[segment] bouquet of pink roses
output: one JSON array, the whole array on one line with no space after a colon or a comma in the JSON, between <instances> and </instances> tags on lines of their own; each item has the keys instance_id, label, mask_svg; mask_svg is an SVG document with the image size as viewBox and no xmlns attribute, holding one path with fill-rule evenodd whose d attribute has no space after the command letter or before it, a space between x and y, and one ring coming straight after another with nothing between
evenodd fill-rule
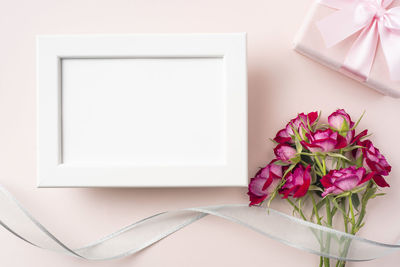
<instances>
[{"instance_id":1,"label":"bouquet of pink roses","mask_svg":"<svg viewBox=\"0 0 400 267\"><path fill-rule=\"evenodd\" d=\"M303 219L333 228L332 221L335 215L342 216L344 229L347 233L355 234L363 227L367 204L369 200L384 193L377 193L379 188L389 186L384 177L390 173L391 167L380 152L368 138L367 129L356 134L356 129L362 117L355 123L343 109L339 109L328 117L328 124L319 123L320 114L313 112L306 114L302 113L288 123L285 128L279 131L273 141L276 145L274 152L276 158L263 168L262 167L250 181L249 186L250 205L259 205L267 201L268 206L273 199L280 194L282 199L286 199L293 208L293 212L299 214ZM320 266L330 267L330 259L321 257ZM322 250L329 250L329 241L319 240ZM312 202L312 208L307 217L304 207L307 201ZM350 244L346 242L343 246L343 255L347 254ZM336 266L345 266L345 261L337 261Z\"/></svg>"}]
</instances>

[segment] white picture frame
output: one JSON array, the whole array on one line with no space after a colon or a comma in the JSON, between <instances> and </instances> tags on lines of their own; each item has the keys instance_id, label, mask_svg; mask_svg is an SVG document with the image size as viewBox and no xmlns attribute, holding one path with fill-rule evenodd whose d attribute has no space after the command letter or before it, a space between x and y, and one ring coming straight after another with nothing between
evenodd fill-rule
<instances>
[{"instance_id":1,"label":"white picture frame","mask_svg":"<svg viewBox=\"0 0 400 267\"><path fill-rule=\"evenodd\" d=\"M37 36L37 108L38 122L37 187L186 187L247 186L248 180L247 155L247 90L246 33L227 33L223 34L142 34L120 35L67 35Z\"/></svg>"}]
</instances>

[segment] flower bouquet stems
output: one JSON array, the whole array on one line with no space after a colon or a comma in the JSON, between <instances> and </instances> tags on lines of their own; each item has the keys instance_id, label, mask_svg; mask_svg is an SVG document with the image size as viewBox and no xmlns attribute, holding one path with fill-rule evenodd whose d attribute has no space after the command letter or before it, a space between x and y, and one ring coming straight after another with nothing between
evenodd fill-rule
<instances>
[{"instance_id":1,"label":"flower bouquet stems","mask_svg":"<svg viewBox=\"0 0 400 267\"><path fill-rule=\"evenodd\" d=\"M331 228L334 228L333 219L340 216L342 221L341 225L345 232L354 235L364 226L367 204L369 200L385 194L377 192L380 188L389 186L384 178L390 173L391 168L386 159L368 138L368 130L356 134L356 129L362 117L357 122L353 122L350 116L342 108L329 115L327 124L320 123L320 114L313 112L306 114L302 113L288 123L285 128L279 131L273 141L277 145L274 149L275 158L263 168L262 167L250 181L249 186L250 205L260 205L266 202L268 207L278 194L289 203L293 209L293 213L298 214L302 219ZM324 235L313 232L314 236L319 242L321 254L328 255L330 251L332 235ZM329 267L331 266L344 267L347 262L339 260L335 263L329 258L321 256L319 266ZM341 258L346 258L351 248L350 240L339 240ZM307 212L304 205L310 201L313 207Z\"/></svg>"}]
</instances>

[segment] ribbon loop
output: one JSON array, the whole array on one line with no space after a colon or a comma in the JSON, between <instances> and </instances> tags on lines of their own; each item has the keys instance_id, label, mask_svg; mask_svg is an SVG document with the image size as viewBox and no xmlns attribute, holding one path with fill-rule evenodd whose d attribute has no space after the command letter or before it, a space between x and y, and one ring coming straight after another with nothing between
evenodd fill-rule
<instances>
[{"instance_id":1,"label":"ribbon loop","mask_svg":"<svg viewBox=\"0 0 400 267\"><path fill-rule=\"evenodd\" d=\"M400 31L400 7L396 7L387 11L385 15L384 16L384 26L389 29L396 31Z\"/></svg>"},{"instance_id":2,"label":"ribbon loop","mask_svg":"<svg viewBox=\"0 0 400 267\"><path fill-rule=\"evenodd\" d=\"M374 61L379 40L382 46L390 74L391 79L400 82L400 7L388 8L392 4L393 0L348 0L346 4L339 0L320 0L320 3L329 7L339 9L331 15L318 22L317 26L327 47L331 47L344 40L356 33L360 32L358 37L347 54L342 67L364 80L368 78L370 72Z\"/></svg>"}]
</instances>

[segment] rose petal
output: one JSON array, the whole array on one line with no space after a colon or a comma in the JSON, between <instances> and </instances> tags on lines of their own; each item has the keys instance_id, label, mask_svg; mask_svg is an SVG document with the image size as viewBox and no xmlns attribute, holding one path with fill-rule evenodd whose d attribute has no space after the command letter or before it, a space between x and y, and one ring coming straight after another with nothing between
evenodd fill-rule
<instances>
[{"instance_id":1,"label":"rose petal","mask_svg":"<svg viewBox=\"0 0 400 267\"><path fill-rule=\"evenodd\" d=\"M287 132L286 129L282 129L276 134L276 138L275 136L274 141L276 141L276 142L281 144L282 143L288 143L292 142L292 138L290 136Z\"/></svg>"},{"instance_id":2,"label":"rose petal","mask_svg":"<svg viewBox=\"0 0 400 267\"><path fill-rule=\"evenodd\" d=\"M390 186L386 181L381 175L376 175L372 177L374 178L373 179L378 186L383 187L390 187Z\"/></svg>"},{"instance_id":3,"label":"rose petal","mask_svg":"<svg viewBox=\"0 0 400 267\"><path fill-rule=\"evenodd\" d=\"M368 134L368 130L365 130L363 131L356 136L355 136L351 142L352 144L358 142L360 139L361 138L367 135Z\"/></svg>"},{"instance_id":4,"label":"rose petal","mask_svg":"<svg viewBox=\"0 0 400 267\"><path fill-rule=\"evenodd\" d=\"M307 115L310 125L312 125L315 123L318 118L318 112L314 111L316 112L311 112L307 114Z\"/></svg>"}]
</instances>

